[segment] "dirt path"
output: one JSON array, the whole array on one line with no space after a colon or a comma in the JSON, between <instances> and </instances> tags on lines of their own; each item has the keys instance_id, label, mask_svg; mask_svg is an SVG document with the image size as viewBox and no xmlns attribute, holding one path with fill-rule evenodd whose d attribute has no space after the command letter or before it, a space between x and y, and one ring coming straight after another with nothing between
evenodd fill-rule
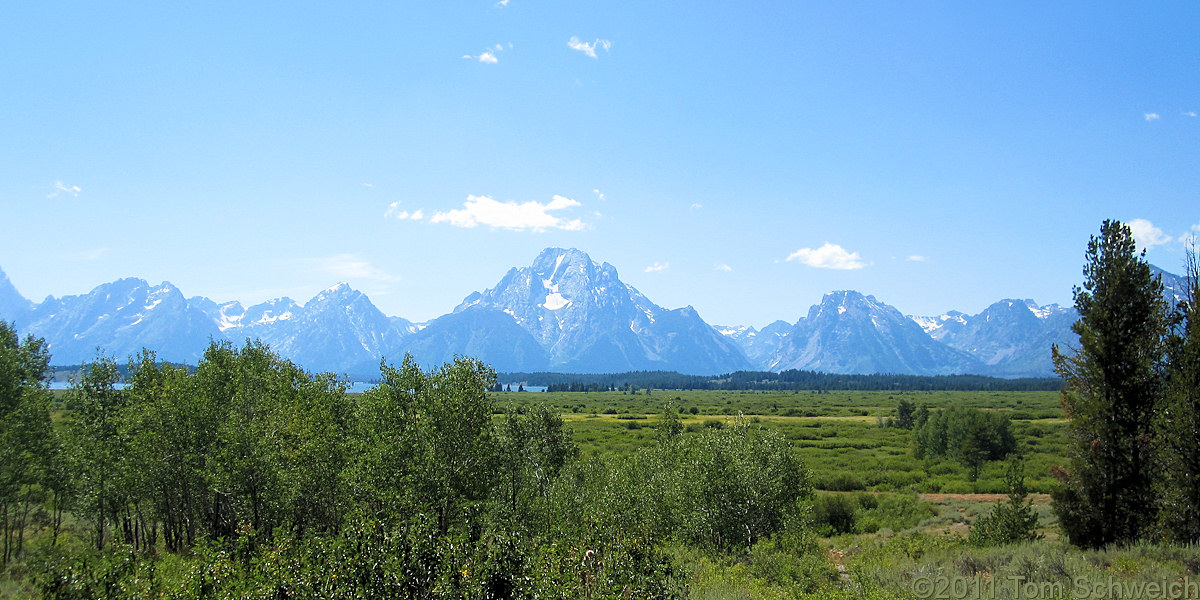
<instances>
[{"instance_id":1,"label":"dirt path","mask_svg":"<svg viewBox=\"0 0 1200 600\"><path fill-rule=\"evenodd\" d=\"M846 554L838 549L830 548L828 552L828 558L833 563L837 570L843 587L850 582L851 578L845 565Z\"/></svg>"},{"instance_id":2,"label":"dirt path","mask_svg":"<svg viewBox=\"0 0 1200 600\"><path fill-rule=\"evenodd\" d=\"M993 502L1008 498L1007 494L954 494L932 493L920 494L920 499L931 502L943 502L953 500L961 500L981 502ZM1050 494L1029 494L1028 497L1034 505L1048 505L1050 502Z\"/></svg>"}]
</instances>

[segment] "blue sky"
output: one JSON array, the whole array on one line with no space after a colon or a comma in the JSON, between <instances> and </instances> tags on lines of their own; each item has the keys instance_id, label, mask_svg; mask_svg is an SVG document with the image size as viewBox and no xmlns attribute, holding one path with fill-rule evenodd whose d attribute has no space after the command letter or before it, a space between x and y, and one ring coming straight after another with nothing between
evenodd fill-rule
<instances>
[{"instance_id":1,"label":"blue sky","mask_svg":"<svg viewBox=\"0 0 1200 600\"><path fill-rule=\"evenodd\" d=\"M577 247L617 267L623 279L668 309L692 304L709 323L764 325L776 319L795 321L832 289L857 289L911 314L974 313L1004 297L1070 304L1088 238L1106 217L1136 223L1151 262L1178 273L1186 237L1200 228L1200 3L848 3L764 2L486 1L307 3L255 7L239 3L9 3L0 19L0 267L27 298L78 294L125 275L175 283L186 294L251 303L285 295L302 302L340 280L366 292L385 313L420 321L448 312L468 293L494 285L509 267L528 265L545 246Z\"/></svg>"}]
</instances>

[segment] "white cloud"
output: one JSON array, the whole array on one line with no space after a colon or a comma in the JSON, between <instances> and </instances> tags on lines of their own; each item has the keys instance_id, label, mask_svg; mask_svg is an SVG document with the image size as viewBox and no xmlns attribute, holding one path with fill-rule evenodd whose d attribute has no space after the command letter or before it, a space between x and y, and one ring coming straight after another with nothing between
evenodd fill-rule
<instances>
[{"instance_id":1,"label":"white cloud","mask_svg":"<svg viewBox=\"0 0 1200 600\"><path fill-rule=\"evenodd\" d=\"M494 4L494 7L498 7L500 8L507 7L510 1L511 0L500 0Z\"/></svg>"},{"instance_id":2,"label":"white cloud","mask_svg":"<svg viewBox=\"0 0 1200 600\"><path fill-rule=\"evenodd\" d=\"M597 58L596 48L601 48L607 52L611 47L611 42L607 40L596 39L595 41L590 43L581 41L577 36L572 36L568 42L569 48L580 52L593 59Z\"/></svg>"},{"instance_id":3,"label":"white cloud","mask_svg":"<svg viewBox=\"0 0 1200 600\"><path fill-rule=\"evenodd\" d=\"M374 184L364 182L362 185L364 187L370 188L374 188L375 187Z\"/></svg>"},{"instance_id":4,"label":"white cloud","mask_svg":"<svg viewBox=\"0 0 1200 600\"><path fill-rule=\"evenodd\" d=\"M392 216L400 220L422 220L424 216L422 210L419 209L413 212L403 211L396 212Z\"/></svg>"},{"instance_id":5,"label":"white cloud","mask_svg":"<svg viewBox=\"0 0 1200 600\"><path fill-rule=\"evenodd\" d=\"M654 264L647 267L643 270L647 273L658 272L663 271L669 268L670 264L669 262L665 263L655 262Z\"/></svg>"},{"instance_id":6,"label":"white cloud","mask_svg":"<svg viewBox=\"0 0 1200 600\"><path fill-rule=\"evenodd\" d=\"M69 186L60 181L56 181L52 183L53 191L46 196L47 199L57 197L60 193L64 193L72 195L72 197L77 197L82 190L79 186Z\"/></svg>"},{"instance_id":7,"label":"white cloud","mask_svg":"<svg viewBox=\"0 0 1200 600\"><path fill-rule=\"evenodd\" d=\"M421 220L423 217L423 211L419 209L414 212L410 212L406 210L401 210L400 206L401 202L397 201L390 204L388 209L385 214L385 218L394 218L402 220Z\"/></svg>"},{"instance_id":8,"label":"white cloud","mask_svg":"<svg viewBox=\"0 0 1200 600\"><path fill-rule=\"evenodd\" d=\"M1198 116L1197 112L1193 111L1186 111L1182 113L1184 117L1185 116L1194 118Z\"/></svg>"},{"instance_id":9,"label":"white cloud","mask_svg":"<svg viewBox=\"0 0 1200 600\"><path fill-rule=\"evenodd\" d=\"M1196 224L1191 226L1190 230L1181 235L1178 239L1184 246L1190 249L1200 244L1200 224Z\"/></svg>"},{"instance_id":10,"label":"white cloud","mask_svg":"<svg viewBox=\"0 0 1200 600\"><path fill-rule=\"evenodd\" d=\"M1143 118L1147 121L1155 121L1160 119L1160 115L1156 113L1145 113Z\"/></svg>"},{"instance_id":11,"label":"white cloud","mask_svg":"<svg viewBox=\"0 0 1200 600\"><path fill-rule=\"evenodd\" d=\"M602 200L600 201L606 200L606 198L605 194L601 192L602 191L598 189L594 189L593 192L596 195L597 199Z\"/></svg>"},{"instance_id":12,"label":"white cloud","mask_svg":"<svg viewBox=\"0 0 1200 600\"><path fill-rule=\"evenodd\" d=\"M729 265L725 263L714 263L714 269L719 271L728 272L732 272L734 269Z\"/></svg>"},{"instance_id":13,"label":"white cloud","mask_svg":"<svg viewBox=\"0 0 1200 600\"><path fill-rule=\"evenodd\" d=\"M504 50L506 45L498 43L486 49L480 55L463 55L461 58L475 60L481 63L488 64L495 64L499 62L496 53ZM506 46L511 49L513 45L510 43Z\"/></svg>"},{"instance_id":14,"label":"white cloud","mask_svg":"<svg viewBox=\"0 0 1200 600\"><path fill-rule=\"evenodd\" d=\"M401 280L400 276L394 276L351 253L345 253L326 257L315 258L308 261L314 269L332 275L338 279L344 281L392 282Z\"/></svg>"},{"instance_id":15,"label":"white cloud","mask_svg":"<svg viewBox=\"0 0 1200 600\"><path fill-rule=\"evenodd\" d=\"M1154 226L1150 221L1143 219L1134 219L1127 223L1140 249L1144 250L1152 247L1168 243L1173 239L1169 236L1166 236L1160 228Z\"/></svg>"},{"instance_id":16,"label":"white cloud","mask_svg":"<svg viewBox=\"0 0 1200 600\"><path fill-rule=\"evenodd\" d=\"M699 210L703 208L703 205L699 203L692 203L690 206L690 210L694 211Z\"/></svg>"},{"instance_id":17,"label":"white cloud","mask_svg":"<svg viewBox=\"0 0 1200 600\"><path fill-rule=\"evenodd\" d=\"M857 252L852 253L848 252L840 246L826 242L821 248L802 248L788 256L786 260L798 262L812 267L845 270L861 269L865 266Z\"/></svg>"},{"instance_id":18,"label":"white cloud","mask_svg":"<svg viewBox=\"0 0 1200 600\"><path fill-rule=\"evenodd\" d=\"M580 219L566 220L549 213L580 206L580 202L558 195L553 196L551 201L545 204L532 201L522 203L497 201L487 196L469 196L461 209L435 213L429 220L433 223L447 223L456 227L471 228L480 224L501 229L543 231L547 229L559 229L571 231L583 230L584 224Z\"/></svg>"},{"instance_id":19,"label":"white cloud","mask_svg":"<svg viewBox=\"0 0 1200 600\"><path fill-rule=\"evenodd\" d=\"M918 262L923 262L929 259L927 257L922 255L916 254L912 254L914 255L909 255L906 259L907 261Z\"/></svg>"}]
</instances>

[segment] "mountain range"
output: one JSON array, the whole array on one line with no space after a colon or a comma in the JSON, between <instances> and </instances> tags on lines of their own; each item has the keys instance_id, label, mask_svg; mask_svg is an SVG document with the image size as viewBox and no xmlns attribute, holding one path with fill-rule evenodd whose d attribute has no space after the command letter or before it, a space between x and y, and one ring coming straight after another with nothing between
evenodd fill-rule
<instances>
[{"instance_id":1,"label":"mountain range","mask_svg":"<svg viewBox=\"0 0 1200 600\"><path fill-rule=\"evenodd\" d=\"M596 262L578 249L548 248L527 267L512 268L494 287L468 295L452 312L424 324L383 315L364 294L341 282L302 304L285 297L250 306L235 301L220 303L204 297L187 297L171 283L152 284L131 277L98 286L86 295L49 297L37 304L23 297L0 271L0 319L15 323L20 332L45 338L57 366L93 361L98 351L121 360L149 347L163 360L195 364L211 340L261 340L281 355L309 369L369 377L376 375L381 358L397 363L407 352L429 367L462 355L478 357L502 372L553 371L587 373L664 370L705 376L736 371L801 369L835 373L888 373L926 375L976 374L1008 377L1051 376L1050 345L1070 346L1076 339L1069 326L1078 318L1073 308L1011 299L1000 300L974 316L955 311L935 316L908 316L872 296L849 290L831 292L795 322L777 321L759 330L746 326L709 326L692 307L665 309L619 279L615 266ZM1158 269L1169 299L1176 302L1183 291L1183 279Z\"/></svg>"}]
</instances>

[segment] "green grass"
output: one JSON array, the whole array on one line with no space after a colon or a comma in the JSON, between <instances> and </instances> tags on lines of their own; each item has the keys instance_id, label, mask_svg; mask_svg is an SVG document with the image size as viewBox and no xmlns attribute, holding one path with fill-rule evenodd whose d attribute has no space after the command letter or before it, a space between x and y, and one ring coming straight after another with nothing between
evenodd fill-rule
<instances>
[{"instance_id":1,"label":"green grass","mask_svg":"<svg viewBox=\"0 0 1200 600\"><path fill-rule=\"evenodd\" d=\"M868 490L971 494L1004 492L1002 463L988 463L975 483L968 481L968 469L949 459L923 461L912 457L910 431L880 425L893 416L901 398L934 409L963 406L1003 412L1013 418L1020 453L1026 457L1026 484L1032 493L1047 493L1056 485L1050 469L1063 464L1065 452L1065 427L1056 392L781 392L675 391L653 390L631 394L620 392L495 393L493 397L498 407L520 407L543 403L562 413L585 457L600 454L626 454L653 442L660 414L669 403L681 412L684 425L690 430L722 423L741 415L782 433L793 445L811 473L815 488L834 491Z\"/></svg>"}]
</instances>

